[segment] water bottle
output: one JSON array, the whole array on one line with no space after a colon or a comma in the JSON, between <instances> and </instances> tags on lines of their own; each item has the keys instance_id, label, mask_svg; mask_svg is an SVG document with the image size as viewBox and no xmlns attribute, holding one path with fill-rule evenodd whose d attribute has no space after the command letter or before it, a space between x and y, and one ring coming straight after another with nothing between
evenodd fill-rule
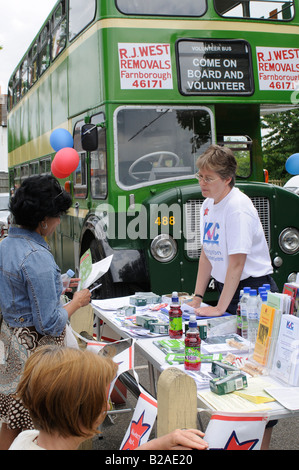
<instances>
[{"instance_id":1,"label":"water bottle","mask_svg":"<svg viewBox=\"0 0 299 470\"><path fill-rule=\"evenodd\" d=\"M179 299L177 291L172 293L172 298L169 313L169 337L174 339L178 339L182 338L183 334L182 325L182 311L179 303Z\"/></svg>"},{"instance_id":2,"label":"water bottle","mask_svg":"<svg viewBox=\"0 0 299 470\"><path fill-rule=\"evenodd\" d=\"M242 334L242 324L241 307L241 299L245 291L241 290L240 289L239 300L236 313L237 321L237 334L241 336Z\"/></svg>"},{"instance_id":3,"label":"water bottle","mask_svg":"<svg viewBox=\"0 0 299 470\"><path fill-rule=\"evenodd\" d=\"M247 308L247 304L249 297L250 287L244 287L243 292L244 292L242 297L240 301L240 308L242 324L242 337L246 339L248 338L248 327Z\"/></svg>"},{"instance_id":4,"label":"water bottle","mask_svg":"<svg viewBox=\"0 0 299 470\"><path fill-rule=\"evenodd\" d=\"M263 303L266 303L263 298L265 295L266 297L266 302L267 300L267 292L265 288L266 287L259 287L258 289L257 304L258 320L260 317L261 307Z\"/></svg>"},{"instance_id":5,"label":"water bottle","mask_svg":"<svg viewBox=\"0 0 299 470\"><path fill-rule=\"evenodd\" d=\"M71 279L75 274L73 270L69 269L66 273L62 274L61 277L63 285L63 290L67 289L69 286Z\"/></svg>"},{"instance_id":6,"label":"water bottle","mask_svg":"<svg viewBox=\"0 0 299 470\"><path fill-rule=\"evenodd\" d=\"M270 291L270 284L263 284L263 287L267 290L265 291Z\"/></svg>"},{"instance_id":7,"label":"water bottle","mask_svg":"<svg viewBox=\"0 0 299 470\"><path fill-rule=\"evenodd\" d=\"M248 339L251 343L255 343L257 332L259 321L258 315L257 290L255 289L250 289L248 302L247 303L247 307L248 329Z\"/></svg>"},{"instance_id":8,"label":"water bottle","mask_svg":"<svg viewBox=\"0 0 299 470\"><path fill-rule=\"evenodd\" d=\"M186 333L185 338L185 359L184 366L185 370L199 371L201 366L201 356L200 351L201 341L199 332L196 320L196 316L192 314L189 319L189 327Z\"/></svg>"}]
</instances>

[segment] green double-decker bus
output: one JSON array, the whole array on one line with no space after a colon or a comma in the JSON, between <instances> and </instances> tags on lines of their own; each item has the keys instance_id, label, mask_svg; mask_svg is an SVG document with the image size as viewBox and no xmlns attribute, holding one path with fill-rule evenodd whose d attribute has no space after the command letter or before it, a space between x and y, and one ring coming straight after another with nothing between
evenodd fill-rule
<instances>
[{"instance_id":1,"label":"green double-decker bus","mask_svg":"<svg viewBox=\"0 0 299 470\"><path fill-rule=\"evenodd\" d=\"M199 227L200 209L203 198L195 176L197 158L213 143L230 146L238 159L238 187L251 198L259 213L271 254L275 279L281 289L284 282L294 279L299 263L298 196L266 182L261 143L261 123L263 115L298 106L299 68L299 2L288 0L196 0L59 0L13 73L9 85L9 109L8 120L10 185L16 188L28 175L49 173L55 153L50 145L50 135L56 128L66 128L74 137L74 146L80 157L79 165L72 175L61 182L73 195L73 205L50 242L55 257L62 270L79 268L80 257L90 248L94 262L113 254L111 268L104 277L99 296L110 297L145 290L159 294L174 291L193 293L201 247ZM212 278L205 300L212 303L215 298L214 283Z\"/></svg>"}]
</instances>

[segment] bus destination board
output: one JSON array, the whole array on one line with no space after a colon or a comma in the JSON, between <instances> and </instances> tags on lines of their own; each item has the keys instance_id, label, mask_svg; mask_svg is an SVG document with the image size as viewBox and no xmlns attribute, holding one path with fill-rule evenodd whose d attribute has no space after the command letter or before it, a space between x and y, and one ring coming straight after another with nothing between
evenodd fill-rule
<instances>
[{"instance_id":1,"label":"bus destination board","mask_svg":"<svg viewBox=\"0 0 299 470\"><path fill-rule=\"evenodd\" d=\"M182 40L177 43L177 47L179 71L179 82L180 92L184 95L251 95L254 90L252 75L251 58L249 45L245 41L237 40L233 41L223 40L224 41L206 40Z\"/></svg>"}]
</instances>

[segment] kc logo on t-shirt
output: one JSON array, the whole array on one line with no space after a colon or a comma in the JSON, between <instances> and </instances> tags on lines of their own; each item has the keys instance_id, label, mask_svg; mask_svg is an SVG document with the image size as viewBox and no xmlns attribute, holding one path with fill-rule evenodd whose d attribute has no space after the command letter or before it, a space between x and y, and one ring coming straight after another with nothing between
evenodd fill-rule
<instances>
[{"instance_id":1,"label":"kc logo on t-shirt","mask_svg":"<svg viewBox=\"0 0 299 470\"><path fill-rule=\"evenodd\" d=\"M219 224L217 222L215 223L209 222L208 224L206 221L204 228L203 244L204 243L210 244L214 244L218 245L219 243L219 234L218 232L220 228Z\"/></svg>"}]
</instances>

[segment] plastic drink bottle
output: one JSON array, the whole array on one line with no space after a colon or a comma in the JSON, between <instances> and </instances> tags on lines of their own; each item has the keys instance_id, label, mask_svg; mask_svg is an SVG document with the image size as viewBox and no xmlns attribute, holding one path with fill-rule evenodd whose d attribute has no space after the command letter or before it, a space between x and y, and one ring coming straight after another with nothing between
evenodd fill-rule
<instances>
[{"instance_id":1,"label":"plastic drink bottle","mask_svg":"<svg viewBox=\"0 0 299 470\"><path fill-rule=\"evenodd\" d=\"M73 270L69 269L67 272L61 275L63 285L63 289L67 289L69 286L71 279L74 275L75 274Z\"/></svg>"},{"instance_id":2,"label":"plastic drink bottle","mask_svg":"<svg viewBox=\"0 0 299 470\"><path fill-rule=\"evenodd\" d=\"M237 334L241 336L242 334L242 325L241 308L241 299L244 293L244 291L242 290L240 290L239 300L236 313L237 321Z\"/></svg>"},{"instance_id":3,"label":"plastic drink bottle","mask_svg":"<svg viewBox=\"0 0 299 470\"><path fill-rule=\"evenodd\" d=\"M248 338L248 327L247 308L247 304L249 297L250 287L244 287L243 291L244 291L243 295L240 301L240 308L242 323L242 337L246 339Z\"/></svg>"},{"instance_id":4,"label":"plastic drink bottle","mask_svg":"<svg viewBox=\"0 0 299 470\"><path fill-rule=\"evenodd\" d=\"M201 354L200 356L201 341L195 315L190 315L188 332L186 332L185 339L185 359L184 366L186 370L199 371L201 367Z\"/></svg>"},{"instance_id":5,"label":"plastic drink bottle","mask_svg":"<svg viewBox=\"0 0 299 470\"><path fill-rule=\"evenodd\" d=\"M172 295L172 299L169 312L169 337L173 339L178 339L182 338L183 334L182 325L182 311L179 302L178 292L173 292Z\"/></svg>"},{"instance_id":6,"label":"plastic drink bottle","mask_svg":"<svg viewBox=\"0 0 299 470\"><path fill-rule=\"evenodd\" d=\"M247 304L248 329L248 339L251 343L255 343L258 327L259 324L259 320L257 308L258 308L257 301L257 293L256 289L251 289L249 293L249 298Z\"/></svg>"},{"instance_id":7,"label":"plastic drink bottle","mask_svg":"<svg viewBox=\"0 0 299 470\"><path fill-rule=\"evenodd\" d=\"M264 294L265 297L266 295L266 302L267 300L267 292L265 288L266 287L259 287L258 290L257 302L257 306L258 318L260 318L261 307L264 302L265 304L265 300L262 298Z\"/></svg>"},{"instance_id":8,"label":"plastic drink bottle","mask_svg":"<svg viewBox=\"0 0 299 470\"><path fill-rule=\"evenodd\" d=\"M267 294L266 292L262 292L261 295L261 305L264 304L268 303L267 302Z\"/></svg>"}]
</instances>

